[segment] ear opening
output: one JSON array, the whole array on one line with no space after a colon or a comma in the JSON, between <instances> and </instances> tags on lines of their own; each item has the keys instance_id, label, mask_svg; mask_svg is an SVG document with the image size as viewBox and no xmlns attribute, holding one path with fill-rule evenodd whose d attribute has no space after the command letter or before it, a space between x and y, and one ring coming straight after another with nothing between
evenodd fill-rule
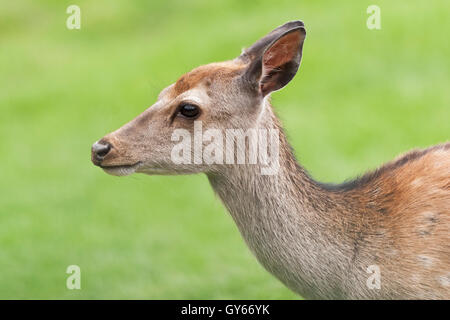
<instances>
[{"instance_id":1,"label":"ear opening","mask_svg":"<svg viewBox=\"0 0 450 320\"><path fill-rule=\"evenodd\" d=\"M266 49L262 57L262 70L259 85L263 97L273 91L279 90L292 80L298 70L301 61L303 44L306 34L304 27L299 27L289 31L284 34Z\"/></svg>"}]
</instances>

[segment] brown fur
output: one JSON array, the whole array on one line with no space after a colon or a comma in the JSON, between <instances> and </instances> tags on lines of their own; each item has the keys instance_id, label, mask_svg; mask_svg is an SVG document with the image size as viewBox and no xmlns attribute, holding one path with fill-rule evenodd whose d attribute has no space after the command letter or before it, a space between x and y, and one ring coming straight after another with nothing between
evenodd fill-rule
<instances>
[{"instance_id":1,"label":"brown fur","mask_svg":"<svg viewBox=\"0 0 450 320\"><path fill-rule=\"evenodd\" d=\"M450 229L450 143L421 150L410 151L372 173L356 180L351 189L347 183L340 191L339 187L331 192L338 193L344 207L344 212L351 212L357 210L355 231L358 236L355 241L356 259L368 250L377 263L383 265L383 275L392 278L405 277L399 280L394 291L400 298L407 290L407 286L414 282L419 298L449 297L450 288L443 284L450 280ZM370 243L370 249L363 247ZM410 281L410 284L403 283Z\"/></svg>"},{"instance_id":2,"label":"brown fur","mask_svg":"<svg viewBox=\"0 0 450 320\"><path fill-rule=\"evenodd\" d=\"M205 84L208 88L212 82L218 78L226 78L231 79L237 75L245 66L245 65L234 62L224 62L222 63L214 63L202 66L199 67L187 73L182 76L177 80L173 89L172 95L175 97L193 88L197 87L200 83Z\"/></svg>"}]
</instances>

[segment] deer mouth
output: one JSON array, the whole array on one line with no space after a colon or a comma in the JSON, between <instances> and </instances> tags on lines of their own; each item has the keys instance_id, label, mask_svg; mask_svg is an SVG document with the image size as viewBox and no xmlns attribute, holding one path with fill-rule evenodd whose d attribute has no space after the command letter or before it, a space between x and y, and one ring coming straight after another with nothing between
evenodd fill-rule
<instances>
[{"instance_id":1,"label":"deer mouth","mask_svg":"<svg viewBox=\"0 0 450 320\"><path fill-rule=\"evenodd\" d=\"M140 167L141 163L140 161L136 163L129 165L114 165L106 166L100 165L100 166L106 173L117 176L125 176L130 175L136 172L136 170Z\"/></svg>"}]
</instances>

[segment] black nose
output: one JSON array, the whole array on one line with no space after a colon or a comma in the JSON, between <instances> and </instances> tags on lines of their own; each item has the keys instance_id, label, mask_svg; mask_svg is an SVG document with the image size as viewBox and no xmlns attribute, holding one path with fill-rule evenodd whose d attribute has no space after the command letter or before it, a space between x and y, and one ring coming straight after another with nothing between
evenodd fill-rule
<instances>
[{"instance_id":1,"label":"black nose","mask_svg":"<svg viewBox=\"0 0 450 320\"><path fill-rule=\"evenodd\" d=\"M99 141L99 142L94 143L92 147L92 160L94 164L99 165L111 149L111 144L108 143L103 141Z\"/></svg>"}]
</instances>

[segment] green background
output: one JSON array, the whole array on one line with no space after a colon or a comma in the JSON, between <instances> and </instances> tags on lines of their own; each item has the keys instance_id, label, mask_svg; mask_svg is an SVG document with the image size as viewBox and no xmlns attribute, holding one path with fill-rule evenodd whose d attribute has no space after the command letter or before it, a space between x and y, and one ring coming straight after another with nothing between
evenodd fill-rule
<instances>
[{"instance_id":1,"label":"green background","mask_svg":"<svg viewBox=\"0 0 450 320\"><path fill-rule=\"evenodd\" d=\"M273 102L299 159L315 178L325 182L338 182L362 173L411 148L429 146L449 139L450 99L450 18L450 2L446 0L410 1L241 1L133 1L122 1L2 1L0 12L0 298L50 299L89 298L295 299L299 298L266 272L249 252L231 218L213 193L205 176L151 177L142 175L120 178L107 175L90 163L90 147L92 143L137 115L154 102L160 90L176 80L180 75L201 64L235 58L244 47L287 20L302 19L308 31L300 72L287 87L273 95ZM66 289L66 268L73 263L81 268L82 290ZM66 7L75 3L81 7L81 30L68 30ZM375 3L381 7L381 30L368 30L366 7Z\"/></svg>"}]
</instances>

